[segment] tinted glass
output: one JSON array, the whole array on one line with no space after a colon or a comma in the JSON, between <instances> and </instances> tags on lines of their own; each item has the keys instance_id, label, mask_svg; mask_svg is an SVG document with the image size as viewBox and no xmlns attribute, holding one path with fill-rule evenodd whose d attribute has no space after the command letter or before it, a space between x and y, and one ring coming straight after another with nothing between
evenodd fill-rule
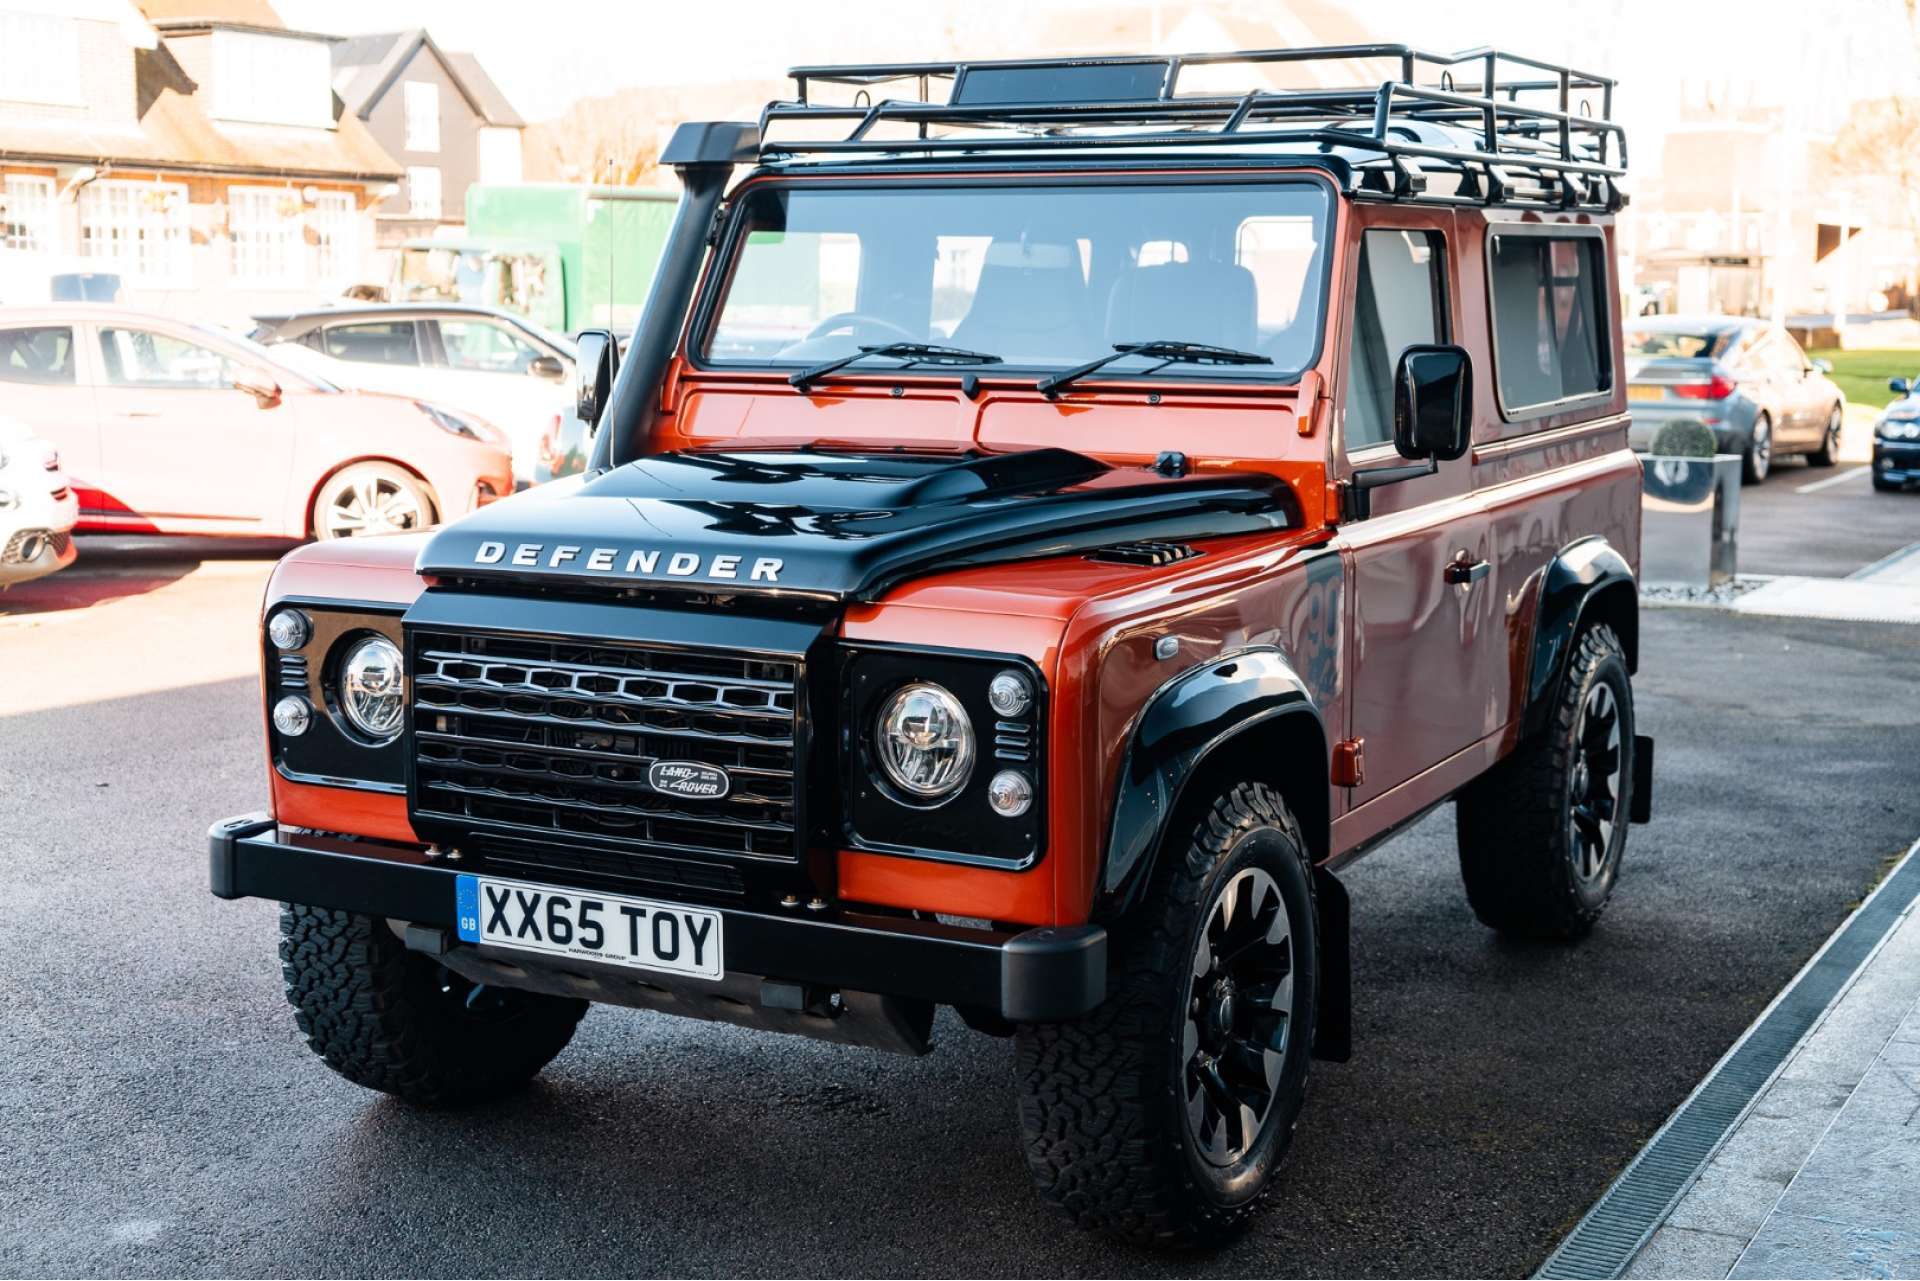
<instances>
[{"instance_id":1,"label":"tinted glass","mask_svg":"<svg viewBox=\"0 0 1920 1281\"><path fill-rule=\"evenodd\" d=\"M102 328L100 338L106 381L111 385L149 387L198 388L222 388L231 386L232 362L208 348L161 333L136 329Z\"/></svg>"},{"instance_id":2,"label":"tinted glass","mask_svg":"<svg viewBox=\"0 0 1920 1281\"><path fill-rule=\"evenodd\" d=\"M1113 343L1158 340L1197 342L1259 352L1274 364L1230 369L1171 366L1162 376L1289 378L1311 362L1318 346L1328 200L1317 184L1164 186L1137 184L829 189L768 187L749 196L733 268L703 350L713 364L803 365L851 354L860 346L907 340L952 345L996 355L1015 368L1061 368L1111 353Z\"/></svg>"},{"instance_id":3,"label":"tinted glass","mask_svg":"<svg viewBox=\"0 0 1920 1281\"><path fill-rule=\"evenodd\" d=\"M72 327L66 326L38 326L0 329L0 380L19 383L50 384L73 384L76 380Z\"/></svg>"},{"instance_id":4,"label":"tinted glass","mask_svg":"<svg viewBox=\"0 0 1920 1281\"><path fill-rule=\"evenodd\" d=\"M1602 243L1598 238L1495 234L1491 257L1496 371L1505 409L1510 412L1593 394L1611 385L1602 342L1606 312L1601 293L1605 276L1601 266Z\"/></svg>"},{"instance_id":5,"label":"tinted glass","mask_svg":"<svg viewBox=\"0 0 1920 1281\"><path fill-rule=\"evenodd\" d=\"M415 342L414 325L411 321L388 321L333 325L323 331L321 351L337 359L366 363L398 365L414 365L419 363Z\"/></svg>"},{"instance_id":6,"label":"tinted glass","mask_svg":"<svg viewBox=\"0 0 1920 1281\"><path fill-rule=\"evenodd\" d=\"M1409 345L1442 342L1445 334L1443 282L1444 243L1437 233L1376 229L1365 232L1359 262L1349 360L1344 430L1350 451L1392 441L1393 379L1399 356Z\"/></svg>"},{"instance_id":7,"label":"tinted glass","mask_svg":"<svg viewBox=\"0 0 1920 1281\"><path fill-rule=\"evenodd\" d=\"M1652 359L1692 359L1719 355L1726 345L1730 331L1715 332L1629 331L1624 335L1625 352L1629 356Z\"/></svg>"},{"instance_id":8,"label":"tinted glass","mask_svg":"<svg viewBox=\"0 0 1920 1281\"><path fill-rule=\"evenodd\" d=\"M443 319L437 322L448 367L455 370L514 374L525 373L529 364L541 354L535 347L503 326L491 321Z\"/></svg>"}]
</instances>

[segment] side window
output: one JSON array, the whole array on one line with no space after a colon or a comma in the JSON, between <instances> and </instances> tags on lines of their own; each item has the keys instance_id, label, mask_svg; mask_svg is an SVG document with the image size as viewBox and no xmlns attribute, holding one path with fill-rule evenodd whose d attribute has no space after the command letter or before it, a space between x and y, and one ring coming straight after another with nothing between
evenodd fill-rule
<instances>
[{"instance_id":1,"label":"side window","mask_svg":"<svg viewBox=\"0 0 1920 1281\"><path fill-rule=\"evenodd\" d=\"M1445 341L1444 240L1435 232L1372 228L1364 233L1359 260L1349 355L1344 420L1345 443L1350 452L1392 440L1393 378L1400 354L1410 345Z\"/></svg>"},{"instance_id":2,"label":"side window","mask_svg":"<svg viewBox=\"0 0 1920 1281\"><path fill-rule=\"evenodd\" d=\"M515 374L524 373L530 363L541 354L535 347L503 326L487 320L442 319L437 322L448 368L461 371Z\"/></svg>"},{"instance_id":3,"label":"side window","mask_svg":"<svg viewBox=\"0 0 1920 1281\"><path fill-rule=\"evenodd\" d=\"M0 329L0 381L39 384L72 384L76 381L73 330L66 326L39 326Z\"/></svg>"},{"instance_id":4,"label":"side window","mask_svg":"<svg viewBox=\"0 0 1920 1281\"><path fill-rule=\"evenodd\" d=\"M1611 385L1608 354L1602 344L1606 313L1602 292L1606 276L1602 264L1603 242L1597 237L1494 233L1490 261L1495 364L1503 406L1507 415L1601 392Z\"/></svg>"},{"instance_id":5,"label":"side window","mask_svg":"<svg viewBox=\"0 0 1920 1281\"><path fill-rule=\"evenodd\" d=\"M323 332L321 350L331 357L352 362L396 365L416 365L420 363L417 353L414 323L409 320L343 324L326 327Z\"/></svg>"},{"instance_id":6,"label":"side window","mask_svg":"<svg viewBox=\"0 0 1920 1281\"><path fill-rule=\"evenodd\" d=\"M106 381L109 385L163 388L223 388L232 386L230 361L205 347L155 331L103 327L99 334Z\"/></svg>"}]
</instances>

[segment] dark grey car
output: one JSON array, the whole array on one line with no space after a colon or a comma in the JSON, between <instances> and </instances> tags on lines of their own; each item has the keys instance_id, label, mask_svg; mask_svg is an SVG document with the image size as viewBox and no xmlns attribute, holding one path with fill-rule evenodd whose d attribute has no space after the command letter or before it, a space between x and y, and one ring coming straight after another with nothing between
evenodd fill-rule
<instances>
[{"instance_id":1,"label":"dark grey car","mask_svg":"<svg viewBox=\"0 0 1920 1281\"><path fill-rule=\"evenodd\" d=\"M1803 453L1815 467L1834 464L1844 415L1844 394L1827 376L1827 362L1810 360L1789 333L1752 318L1666 316L1635 319L1624 326L1632 448L1645 453L1659 427L1676 420L1696 421L1712 430L1721 452L1741 454L1748 483L1764 481L1776 457Z\"/></svg>"}]
</instances>

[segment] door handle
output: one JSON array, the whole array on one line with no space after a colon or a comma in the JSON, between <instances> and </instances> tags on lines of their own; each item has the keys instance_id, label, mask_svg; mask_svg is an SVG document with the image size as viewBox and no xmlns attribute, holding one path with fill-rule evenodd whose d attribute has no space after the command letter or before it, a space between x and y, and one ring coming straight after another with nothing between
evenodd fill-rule
<instances>
[{"instance_id":1,"label":"door handle","mask_svg":"<svg viewBox=\"0 0 1920 1281\"><path fill-rule=\"evenodd\" d=\"M1484 559L1470 563L1463 558L1448 563L1444 571L1444 579L1448 584L1459 585L1471 585L1485 578L1490 572L1490 562Z\"/></svg>"}]
</instances>

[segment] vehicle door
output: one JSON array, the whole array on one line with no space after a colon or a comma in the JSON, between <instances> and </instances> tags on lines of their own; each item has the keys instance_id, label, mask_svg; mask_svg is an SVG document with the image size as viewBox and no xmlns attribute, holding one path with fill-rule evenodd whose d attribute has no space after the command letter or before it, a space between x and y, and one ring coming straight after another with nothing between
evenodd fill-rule
<instances>
[{"instance_id":1,"label":"vehicle door","mask_svg":"<svg viewBox=\"0 0 1920 1281\"><path fill-rule=\"evenodd\" d=\"M512 440L516 474L528 478L540 440L566 405L566 362L559 380L542 377L533 372L536 360L558 358L509 323L485 316L447 315L426 322L433 359L444 371L451 406L468 409L506 431Z\"/></svg>"},{"instance_id":2,"label":"vehicle door","mask_svg":"<svg viewBox=\"0 0 1920 1281\"><path fill-rule=\"evenodd\" d=\"M1776 333L1763 331L1755 334L1747 346L1740 368L1739 382L1742 389L1769 418L1772 436L1776 442L1791 440L1795 431L1792 380L1784 376L1785 365L1778 347Z\"/></svg>"},{"instance_id":3,"label":"vehicle door","mask_svg":"<svg viewBox=\"0 0 1920 1281\"><path fill-rule=\"evenodd\" d=\"M102 324L94 327L101 382L96 394L104 487L115 503L165 527L178 521L215 523L211 527L277 524L292 454L292 414L263 405L255 393L235 385L236 377L262 377L204 334L137 324Z\"/></svg>"},{"instance_id":4,"label":"vehicle door","mask_svg":"<svg viewBox=\"0 0 1920 1281\"><path fill-rule=\"evenodd\" d=\"M1342 524L1339 540L1350 557L1353 579L1349 732L1360 740L1364 779L1348 793L1348 804L1358 807L1410 781L1470 745L1483 734L1490 688L1499 677L1503 644L1488 517L1470 490L1470 458L1440 464L1437 474L1370 490L1371 514ZM1455 221L1446 211L1398 211L1360 230L1348 256L1353 276L1337 422L1336 472L1344 477L1372 468L1406 465L1392 444L1393 383L1399 356L1408 345L1450 341L1456 322L1448 249Z\"/></svg>"},{"instance_id":5,"label":"vehicle door","mask_svg":"<svg viewBox=\"0 0 1920 1281\"><path fill-rule=\"evenodd\" d=\"M53 444L62 454L63 468L72 481L83 508L94 509L100 480L100 448L93 388L82 370L78 325L39 321L0 325L0 414L16 421Z\"/></svg>"},{"instance_id":6,"label":"vehicle door","mask_svg":"<svg viewBox=\"0 0 1920 1281\"><path fill-rule=\"evenodd\" d=\"M1831 404L1810 359L1797 341L1786 331L1776 333L1774 347L1779 361L1780 375L1793 407L1793 442L1800 445L1817 445L1824 433Z\"/></svg>"},{"instance_id":7,"label":"vehicle door","mask_svg":"<svg viewBox=\"0 0 1920 1281\"><path fill-rule=\"evenodd\" d=\"M342 364L337 376L344 385L360 389L432 399L445 389L434 383L420 324L411 318L347 320L326 324L302 340L305 345Z\"/></svg>"}]
</instances>

